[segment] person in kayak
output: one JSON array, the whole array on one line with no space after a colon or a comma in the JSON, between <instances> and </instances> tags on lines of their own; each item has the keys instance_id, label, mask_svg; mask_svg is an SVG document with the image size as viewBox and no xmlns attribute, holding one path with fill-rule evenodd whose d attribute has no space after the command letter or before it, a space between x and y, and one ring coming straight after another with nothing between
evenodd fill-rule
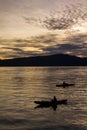
<instances>
[{"instance_id":1,"label":"person in kayak","mask_svg":"<svg viewBox=\"0 0 87 130\"><path fill-rule=\"evenodd\" d=\"M52 100L52 104L56 104L57 103L57 99L55 95Z\"/></svg>"},{"instance_id":2,"label":"person in kayak","mask_svg":"<svg viewBox=\"0 0 87 130\"><path fill-rule=\"evenodd\" d=\"M51 102L52 103L52 107L54 110L55 111L57 107L57 100L56 96L54 96Z\"/></svg>"},{"instance_id":3,"label":"person in kayak","mask_svg":"<svg viewBox=\"0 0 87 130\"><path fill-rule=\"evenodd\" d=\"M67 85L67 84L64 80L63 85Z\"/></svg>"}]
</instances>

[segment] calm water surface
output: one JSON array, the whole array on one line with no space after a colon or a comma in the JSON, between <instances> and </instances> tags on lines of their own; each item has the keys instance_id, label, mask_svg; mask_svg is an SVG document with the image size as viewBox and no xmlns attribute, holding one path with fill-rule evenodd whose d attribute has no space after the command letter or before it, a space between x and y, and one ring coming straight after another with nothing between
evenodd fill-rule
<instances>
[{"instance_id":1,"label":"calm water surface","mask_svg":"<svg viewBox=\"0 0 87 130\"><path fill-rule=\"evenodd\" d=\"M80 130L87 130L87 67L0 67L0 130L73 130L75 129ZM47 108L41 108L35 109L36 105L34 102L36 100L48 100L52 99L54 95L60 100L61 99L68 99L68 104L66 105L59 105L55 112L51 107ZM75 86L73 86L66 88L61 88L56 87L57 82L58 83L62 83L62 81L65 81L71 83L75 83Z\"/></svg>"}]
</instances>

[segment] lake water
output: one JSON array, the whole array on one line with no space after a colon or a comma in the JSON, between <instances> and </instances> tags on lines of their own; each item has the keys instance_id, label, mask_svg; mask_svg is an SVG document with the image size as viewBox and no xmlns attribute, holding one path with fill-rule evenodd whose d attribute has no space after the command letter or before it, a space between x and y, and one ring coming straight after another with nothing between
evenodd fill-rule
<instances>
[{"instance_id":1,"label":"lake water","mask_svg":"<svg viewBox=\"0 0 87 130\"><path fill-rule=\"evenodd\" d=\"M87 67L0 67L0 130L75 130L73 129L82 130L87 130ZM54 111L52 107L35 109L36 105L34 102L36 100L49 100L53 98L53 96L56 96L58 100L64 99L68 99L68 104L66 105L58 105L56 111ZM65 81L69 83L75 83L75 86L71 86L66 88L59 87L55 87L57 83L63 83L61 82Z\"/></svg>"}]
</instances>

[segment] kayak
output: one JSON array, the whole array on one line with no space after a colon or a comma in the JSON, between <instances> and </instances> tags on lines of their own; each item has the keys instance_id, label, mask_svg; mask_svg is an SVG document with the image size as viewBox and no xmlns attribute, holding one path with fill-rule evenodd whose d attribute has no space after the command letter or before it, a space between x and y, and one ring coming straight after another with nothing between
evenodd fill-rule
<instances>
[{"instance_id":1,"label":"kayak","mask_svg":"<svg viewBox=\"0 0 87 130\"><path fill-rule=\"evenodd\" d=\"M67 104L67 99L63 99L65 100L60 100L56 101L52 100L53 101L34 101L34 103L45 106L49 106L56 105L61 104L59 105L63 104Z\"/></svg>"},{"instance_id":2,"label":"kayak","mask_svg":"<svg viewBox=\"0 0 87 130\"><path fill-rule=\"evenodd\" d=\"M53 99L49 101L42 101L44 100L40 101L34 101L34 103L38 104L35 108L35 109L38 108L43 108L52 107L54 111L57 109L57 105L63 105L61 104L66 105L67 105L67 99L60 100L56 100L55 96L54 99Z\"/></svg>"},{"instance_id":3,"label":"kayak","mask_svg":"<svg viewBox=\"0 0 87 130\"><path fill-rule=\"evenodd\" d=\"M57 84L56 87L66 87L75 85L76 84L71 84L65 83L67 84Z\"/></svg>"}]
</instances>

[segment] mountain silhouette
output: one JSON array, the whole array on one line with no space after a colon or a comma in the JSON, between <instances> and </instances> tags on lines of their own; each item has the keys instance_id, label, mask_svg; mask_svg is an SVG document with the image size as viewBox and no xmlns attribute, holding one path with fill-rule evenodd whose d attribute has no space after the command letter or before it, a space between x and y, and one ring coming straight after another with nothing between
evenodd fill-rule
<instances>
[{"instance_id":1,"label":"mountain silhouette","mask_svg":"<svg viewBox=\"0 0 87 130\"><path fill-rule=\"evenodd\" d=\"M29 57L19 58L4 60L0 60L0 66L87 66L87 58L82 58L75 56L64 54L53 54L55 55L40 56Z\"/></svg>"}]
</instances>

